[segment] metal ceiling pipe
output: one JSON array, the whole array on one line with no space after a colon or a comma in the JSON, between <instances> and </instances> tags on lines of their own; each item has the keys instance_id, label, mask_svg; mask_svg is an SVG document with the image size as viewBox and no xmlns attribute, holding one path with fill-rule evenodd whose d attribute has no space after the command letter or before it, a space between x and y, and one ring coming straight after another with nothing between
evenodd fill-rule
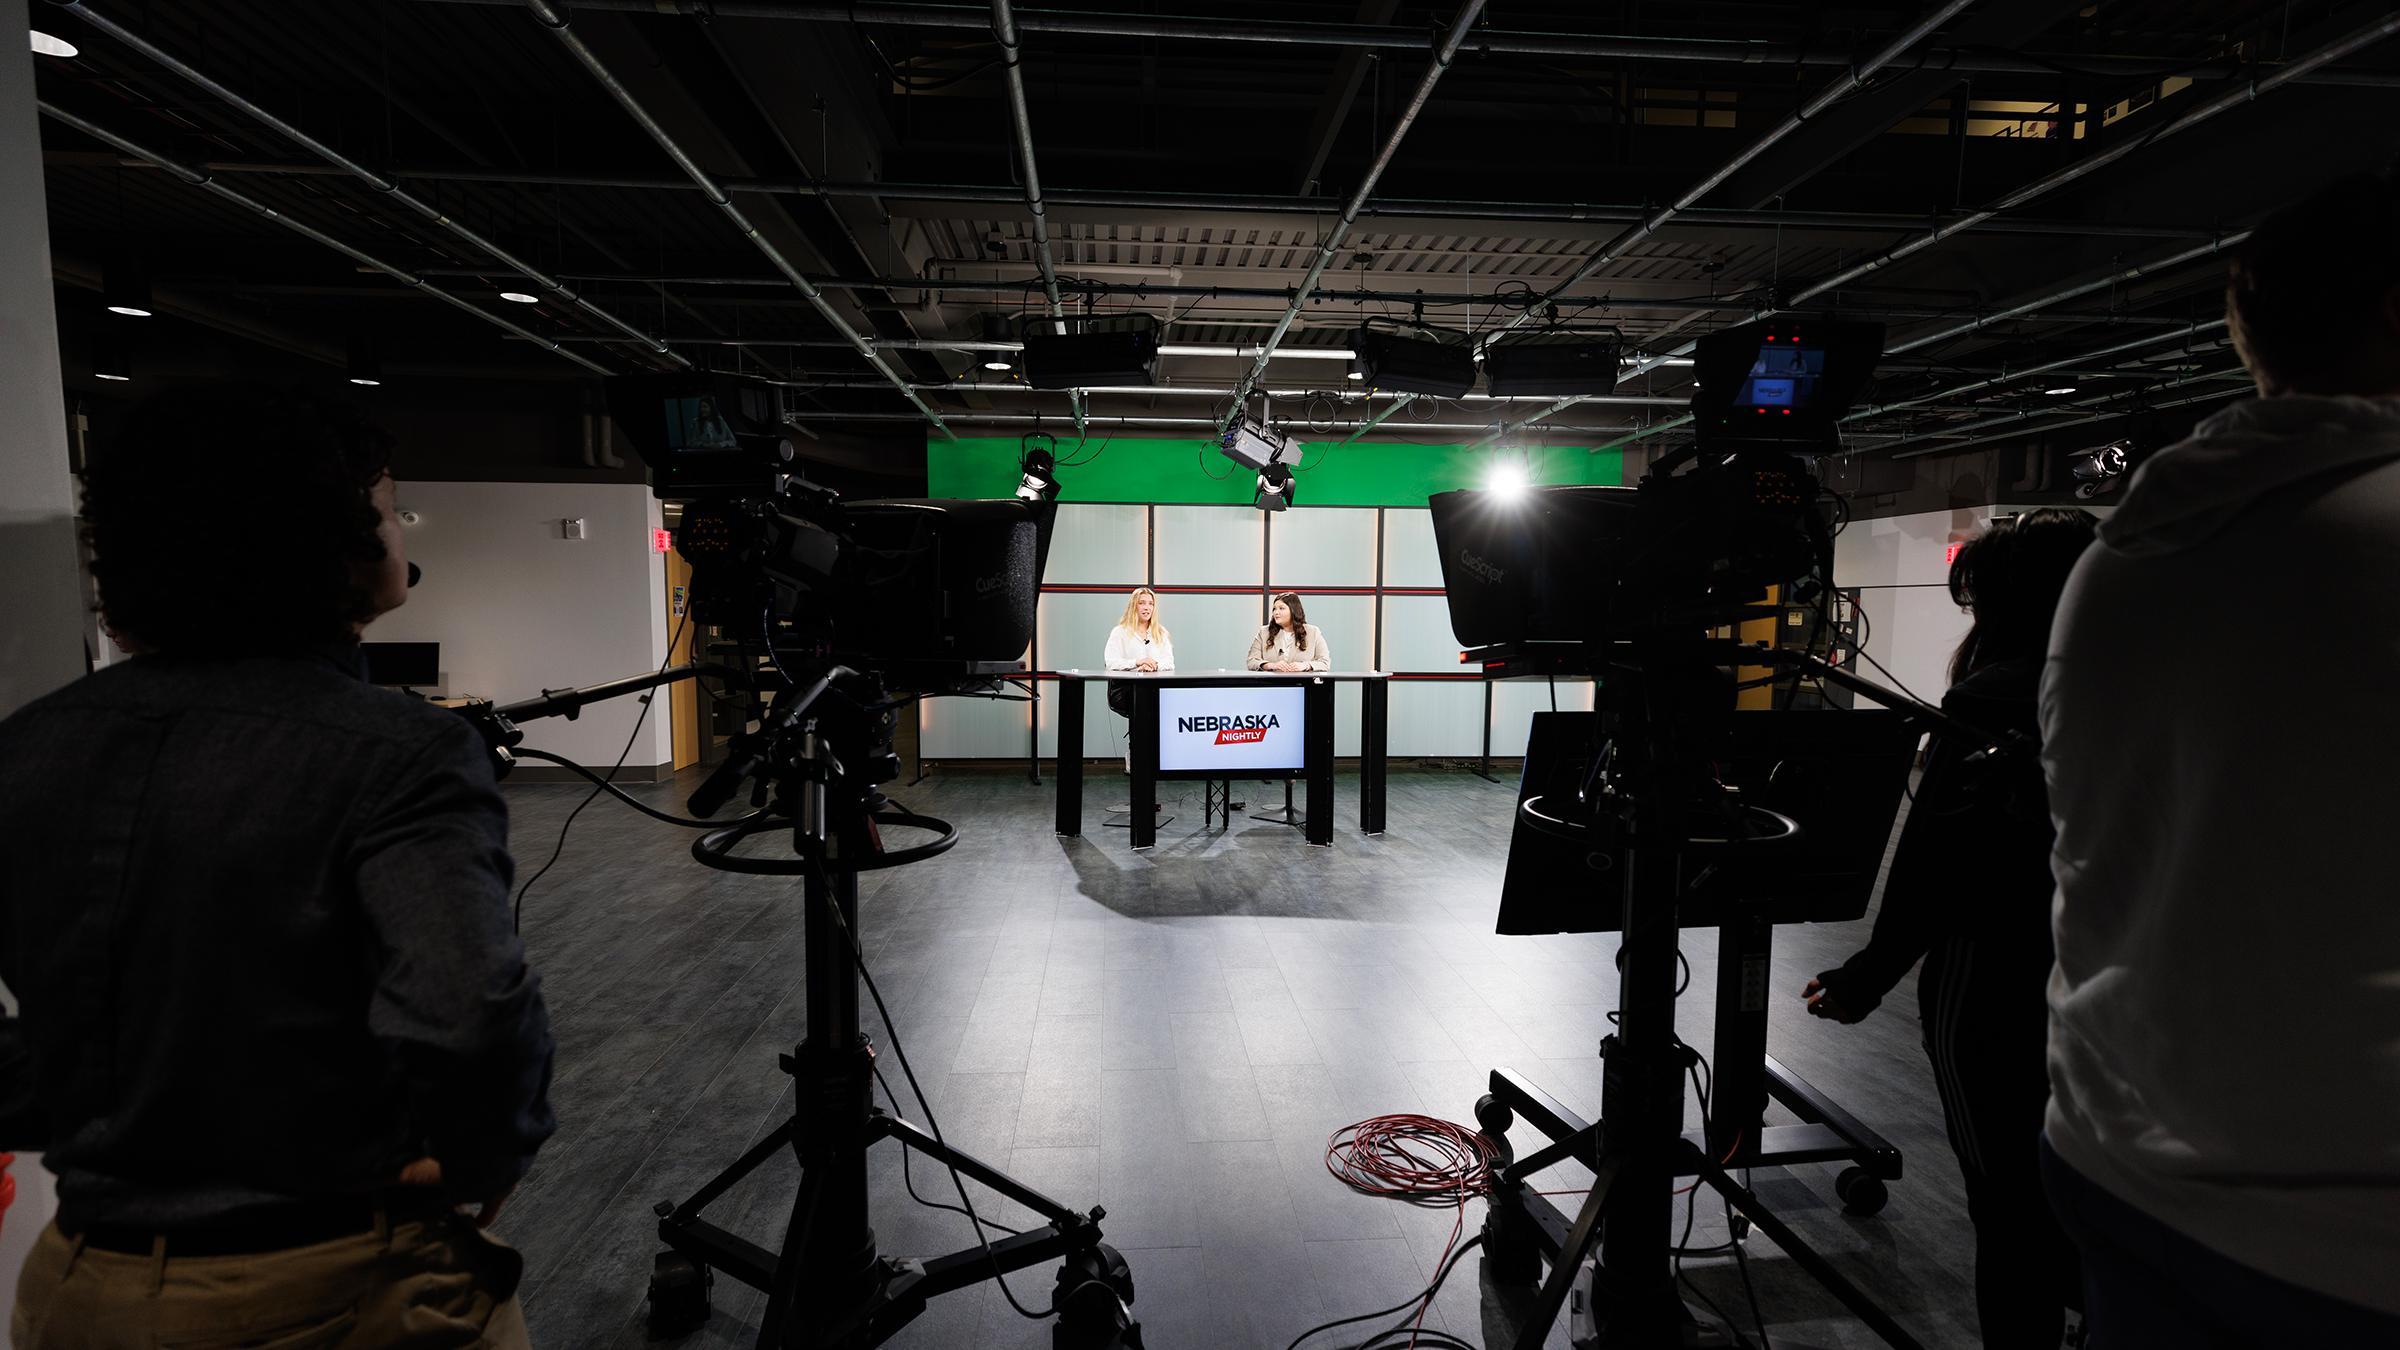
<instances>
[{"instance_id":1,"label":"metal ceiling pipe","mask_svg":"<svg viewBox=\"0 0 2400 1350\"><path fill-rule=\"evenodd\" d=\"M2086 176L2138 150L2335 61L2400 32L2400 11L2365 25L2304 56L2279 66L2273 75L2205 101L2146 135L2126 138L2118 144L2013 191L1991 205L1801 291L1780 307L1754 311L1753 318L1788 312L1790 308L1939 243L2002 212L2024 204ZM1513 426L1504 425L1479 445L1512 433L1572 404L1570 398ZM1697 344L1688 341L1668 355L1688 355ZM1630 368L1628 375L1650 368L1645 364Z\"/></svg>"},{"instance_id":2,"label":"metal ceiling pipe","mask_svg":"<svg viewBox=\"0 0 2400 1350\"><path fill-rule=\"evenodd\" d=\"M2109 273L2091 281L2049 291L1964 323L1911 339L1886 349L1885 356L1897 355L1980 330L1989 325L2029 314L2059 303L2210 257L2245 241L2252 231L2245 229L2223 237L2207 245Z\"/></svg>"},{"instance_id":3,"label":"metal ceiling pipe","mask_svg":"<svg viewBox=\"0 0 2400 1350\"><path fill-rule=\"evenodd\" d=\"M2029 366L1997 376L1889 403L1856 408L1839 420L1845 423L1859 421L1926 404L1944 402L1988 391L2044 374L2104 358L2155 347L2167 342L2187 341L2201 334L2226 328L2226 320L2219 319L2190 325L2183 333L2150 336Z\"/></svg>"},{"instance_id":4,"label":"metal ceiling pipe","mask_svg":"<svg viewBox=\"0 0 2400 1350\"><path fill-rule=\"evenodd\" d=\"M1623 231L1544 294L1550 301L1623 255L1627 249L1649 237L1844 96L1862 87L1869 78L1933 35L1941 26L1972 5L1975 0L1947 0L1861 63L1851 67L1844 78L1829 83L1779 123L1680 195L1675 201ZM1534 319L1536 310L1529 306L1492 336L1515 331Z\"/></svg>"},{"instance_id":5,"label":"metal ceiling pipe","mask_svg":"<svg viewBox=\"0 0 2400 1350\"><path fill-rule=\"evenodd\" d=\"M1394 158L1402 140L1429 101L1434 87L1448 70L1460 46L1484 8L1486 0L1465 0L1441 41L1435 47L1431 63L1401 110L1370 165L1346 202L1341 215L1321 241L1312 264L1249 370L1237 381L1233 403L1218 423L1220 434L1241 412L1248 389L1262 376L1273 353L1306 303L1307 294L1314 290L1382 174Z\"/></svg>"},{"instance_id":6,"label":"metal ceiling pipe","mask_svg":"<svg viewBox=\"0 0 2400 1350\"><path fill-rule=\"evenodd\" d=\"M339 252L418 291L456 307L519 338L531 342L597 374L607 375L615 372L552 341L428 283L424 279L279 212L180 163L44 101L36 101L40 113L169 172L191 184Z\"/></svg>"},{"instance_id":7,"label":"metal ceiling pipe","mask_svg":"<svg viewBox=\"0 0 2400 1350\"><path fill-rule=\"evenodd\" d=\"M1151 386L1102 386L1085 389L1086 394L1143 397L1229 397L1231 388L1188 385L1155 385ZM1053 395L1060 392L1013 383L958 380L942 382L915 382L911 386L922 391L973 393L985 395ZM1294 387L1264 391L1279 399L1336 398L1344 402L1354 398L1396 400L1402 405L1418 396L1404 393L1352 393L1322 387ZM803 372L778 381L789 386L821 390L885 388L876 381L846 377L814 378ZM1611 395L1586 399L1594 406L1684 406L1687 397ZM1499 403L1533 401L1540 395L1500 396L1470 393L1453 402ZM1396 410L1397 405L1361 425L1371 426Z\"/></svg>"},{"instance_id":8,"label":"metal ceiling pipe","mask_svg":"<svg viewBox=\"0 0 2400 1350\"><path fill-rule=\"evenodd\" d=\"M1214 429L1213 417L1115 416L1094 413L1089 419L1093 427L1121 429L1140 427ZM952 415L962 425L1057 426L1057 419L1029 413L997 413L960 410ZM828 412L811 412L811 421L821 426L838 424L845 421L910 422L920 420L910 414L895 412ZM1404 424L1409 432L1465 432L1480 429L1483 423L1434 422L1414 423ZM1613 435L1625 428L1599 427L1559 427L1560 435L1597 437ZM1327 428L1321 434L1302 427L1303 440L1310 435L1328 436L1351 429L1356 424L1346 421L1310 424Z\"/></svg>"},{"instance_id":9,"label":"metal ceiling pipe","mask_svg":"<svg viewBox=\"0 0 2400 1350\"><path fill-rule=\"evenodd\" d=\"M456 238L496 260L562 302L620 332L649 351L682 367L690 363L648 333L583 299L565 285L439 209L268 111L128 28L95 11L80 0L48 0L51 4L102 32L336 168L436 224Z\"/></svg>"},{"instance_id":10,"label":"metal ceiling pipe","mask_svg":"<svg viewBox=\"0 0 2400 1350\"><path fill-rule=\"evenodd\" d=\"M545 0L522 0L537 22L551 33L619 105L675 163L778 272L782 273L846 343L914 406L947 439L957 439L947 424L834 308L817 286L750 222L713 179L671 136L570 28L567 18Z\"/></svg>"},{"instance_id":11,"label":"metal ceiling pipe","mask_svg":"<svg viewBox=\"0 0 2400 1350\"><path fill-rule=\"evenodd\" d=\"M1001 50L1016 152L1023 177L1023 200L1031 214L1035 251L1048 313L1057 334L1067 332L1062 320L1062 306L1033 143L1028 103L1021 68L1020 46L1009 0L992 0L991 28ZM1070 407L1079 438L1084 432L1084 406L1081 392L1070 389Z\"/></svg>"},{"instance_id":12,"label":"metal ceiling pipe","mask_svg":"<svg viewBox=\"0 0 2400 1350\"><path fill-rule=\"evenodd\" d=\"M2128 398L2141 400L2159 391L2219 380L2229 373L2224 368L2191 374L2138 389L2122 389L2034 408L2028 408L1971 422L1947 424L1937 429L1940 435L1951 440L2019 423L2025 419L2100 408L2105 404ZM1903 435L1893 445L1882 448L1887 452L1931 439L1933 433ZM2138 407L2110 410L2103 415L2112 416L2130 415L2145 409ZM2048 428L2027 428L2013 434L2029 434ZM1903 459L1910 455L1894 455Z\"/></svg>"},{"instance_id":13,"label":"metal ceiling pipe","mask_svg":"<svg viewBox=\"0 0 2400 1350\"><path fill-rule=\"evenodd\" d=\"M2178 134L2321 67L2362 50L2400 32L2400 12L2393 11L2298 59L2286 62L2269 75L2223 91L2190 108L2145 135L2123 137L2113 146L2078 160L2009 193L1990 204L1809 287L1791 297L1791 304L1807 301L1939 243L1957 234L2084 178L2156 142Z\"/></svg>"},{"instance_id":14,"label":"metal ceiling pipe","mask_svg":"<svg viewBox=\"0 0 2400 1350\"><path fill-rule=\"evenodd\" d=\"M2241 395L2249 391L2238 388L2229 388L2162 403L2148 404L2137 409L2104 411L2045 426L1998 432L1948 444L1893 454L1894 459L1913 458L2085 425L2148 412L2159 411ZM1893 448L1882 447L1887 453Z\"/></svg>"},{"instance_id":15,"label":"metal ceiling pipe","mask_svg":"<svg viewBox=\"0 0 2400 1350\"><path fill-rule=\"evenodd\" d=\"M1061 206L1322 216L1339 209L1339 202L1320 197L1046 188L1044 202ZM718 180L726 192L806 197L848 197L1004 205L1023 205L1024 191L1013 186L726 177ZM1369 201L1360 215L1373 218L1461 217L1508 222L1616 223L1642 220L1643 207L1595 204L1388 198ZM1680 221L1697 228L1850 230L1885 232L1923 227L1930 218L1897 213L1739 210L1699 208L1681 213ZM694 191L688 179L653 176L551 173L454 167L392 169L393 178L431 182L489 183L519 186ZM2209 228L2158 223L2090 222L2032 218L2003 218L1982 227L1996 233L2206 239L2214 236ZM328 165L206 160L197 166L210 173L308 176L340 173Z\"/></svg>"},{"instance_id":16,"label":"metal ceiling pipe","mask_svg":"<svg viewBox=\"0 0 2400 1350\"><path fill-rule=\"evenodd\" d=\"M1239 21L1042 10L1021 12L1020 23L1027 32L1401 51L1422 48L1422 32L1400 25L1253 20ZM1471 44L1477 53L1756 66L1770 71L1798 66L1847 67L1848 53L1747 41L1646 39L1620 36L1492 30ZM806 3L802 0L572 0L573 8L646 14L681 13L705 17L872 24L935 29L976 29L984 26L978 10L964 6L900 3ZM2005 74L2062 77L2062 64L2076 73L2132 79L2155 73L2157 61L2075 53L2018 55L1967 49L1931 49L1909 68L1972 74ZM2400 88L2400 78L2383 72L2319 73L2314 83ZM2236 77L2232 71L2205 66L2180 73L2196 79ZM430 3L502 5L512 0L424 0Z\"/></svg>"}]
</instances>

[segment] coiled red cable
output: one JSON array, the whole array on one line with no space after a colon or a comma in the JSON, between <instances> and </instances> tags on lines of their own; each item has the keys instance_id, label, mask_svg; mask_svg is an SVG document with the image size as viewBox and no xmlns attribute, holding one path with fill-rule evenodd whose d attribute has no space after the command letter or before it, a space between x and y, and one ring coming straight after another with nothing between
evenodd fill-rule
<instances>
[{"instance_id":1,"label":"coiled red cable","mask_svg":"<svg viewBox=\"0 0 2400 1350\"><path fill-rule=\"evenodd\" d=\"M1371 1118L1339 1129L1329 1137L1325 1153L1327 1170L1354 1190L1431 1208L1455 1207L1453 1230L1434 1269L1439 1272L1448 1262L1462 1232L1467 1201L1491 1194L1495 1186L1493 1167L1499 1155L1491 1141L1473 1127L1421 1114L1397 1114ZM1434 1297L1428 1289L1411 1324L1411 1348Z\"/></svg>"}]
</instances>

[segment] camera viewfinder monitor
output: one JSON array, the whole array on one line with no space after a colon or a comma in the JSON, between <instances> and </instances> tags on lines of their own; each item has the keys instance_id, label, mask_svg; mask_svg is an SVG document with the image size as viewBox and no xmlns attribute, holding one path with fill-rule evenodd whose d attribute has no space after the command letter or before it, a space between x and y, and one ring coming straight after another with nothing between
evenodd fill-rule
<instances>
[{"instance_id":1,"label":"camera viewfinder monitor","mask_svg":"<svg viewBox=\"0 0 2400 1350\"><path fill-rule=\"evenodd\" d=\"M1802 452L1832 448L1838 419L1851 408L1880 360L1885 330L1879 324L1787 317L1752 322L1705 336L1696 343L1693 412L1697 437L1704 448L1772 447Z\"/></svg>"},{"instance_id":2,"label":"camera viewfinder monitor","mask_svg":"<svg viewBox=\"0 0 2400 1350\"><path fill-rule=\"evenodd\" d=\"M698 372L611 377L604 381L609 413L650 469L654 494L664 500L691 500L727 496L764 495L775 491L780 475L791 472L794 451L783 426L779 391L759 381L722 374Z\"/></svg>"}]
</instances>

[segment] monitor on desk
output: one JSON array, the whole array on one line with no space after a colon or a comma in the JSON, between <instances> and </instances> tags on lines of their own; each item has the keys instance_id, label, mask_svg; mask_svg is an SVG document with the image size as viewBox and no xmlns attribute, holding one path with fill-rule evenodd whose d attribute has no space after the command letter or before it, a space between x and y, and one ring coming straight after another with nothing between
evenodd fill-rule
<instances>
[{"instance_id":1,"label":"monitor on desk","mask_svg":"<svg viewBox=\"0 0 2400 1350\"><path fill-rule=\"evenodd\" d=\"M1181 776L1207 778L1304 773L1306 688L1301 684L1230 682L1220 685L1162 684L1158 689L1158 770L1161 777Z\"/></svg>"},{"instance_id":2,"label":"monitor on desk","mask_svg":"<svg viewBox=\"0 0 2400 1350\"><path fill-rule=\"evenodd\" d=\"M439 662L440 644L432 642L362 642L360 649L370 683L387 686L432 688L440 684Z\"/></svg>"}]
</instances>

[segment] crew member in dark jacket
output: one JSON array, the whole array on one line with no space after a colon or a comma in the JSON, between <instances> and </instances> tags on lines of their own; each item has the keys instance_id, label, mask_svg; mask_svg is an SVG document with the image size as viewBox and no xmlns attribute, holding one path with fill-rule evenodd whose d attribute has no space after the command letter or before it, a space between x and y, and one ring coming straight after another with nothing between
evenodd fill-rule
<instances>
[{"instance_id":1,"label":"crew member in dark jacket","mask_svg":"<svg viewBox=\"0 0 2400 1350\"><path fill-rule=\"evenodd\" d=\"M2050 624L2068 574L2095 533L2096 519L2081 510L2040 510L1997 522L1961 549L1949 572L1950 592L1974 620L1954 659L1943 710L1978 731L2022 737L2017 754L1976 758L1981 746L1938 733L1932 737L1867 946L1805 988L1811 1014L1846 1023L1860 1021L1923 958L1917 994L1924 1039L1975 1229L1977 1303L1983 1341L1988 1350L2056 1350L2068 1307L2080 1307L2080 1271L2074 1249L2055 1224L2042 1188L2038 1147L2048 1093L2046 985L2051 967L2052 831L2038 756L2037 698Z\"/></svg>"},{"instance_id":2,"label":"crew member in dark jacket","mask_svg":"<svg viewBox=\"0 0 2400 1350\"><path fill-rule=\"evenodd\" d=\"M526 1334L514 1295L523 1262L486 1229L548 1133L552 1042L537 982L510 927L505 809L479 739L452 713L361 681L358 631L405 599L409 573L394 512L387 440L338 408L268 389L219 389L171 397L146 409L100 454L87 481L86 513L106 624L133 655L0 721L0 975L22 1006L0 1029L0 1148L39 1149L57 1177L60 1210L24 1265L11 1329L17 1350L194 1344L523 1346Z\"/></svg>"}]
</instances>

